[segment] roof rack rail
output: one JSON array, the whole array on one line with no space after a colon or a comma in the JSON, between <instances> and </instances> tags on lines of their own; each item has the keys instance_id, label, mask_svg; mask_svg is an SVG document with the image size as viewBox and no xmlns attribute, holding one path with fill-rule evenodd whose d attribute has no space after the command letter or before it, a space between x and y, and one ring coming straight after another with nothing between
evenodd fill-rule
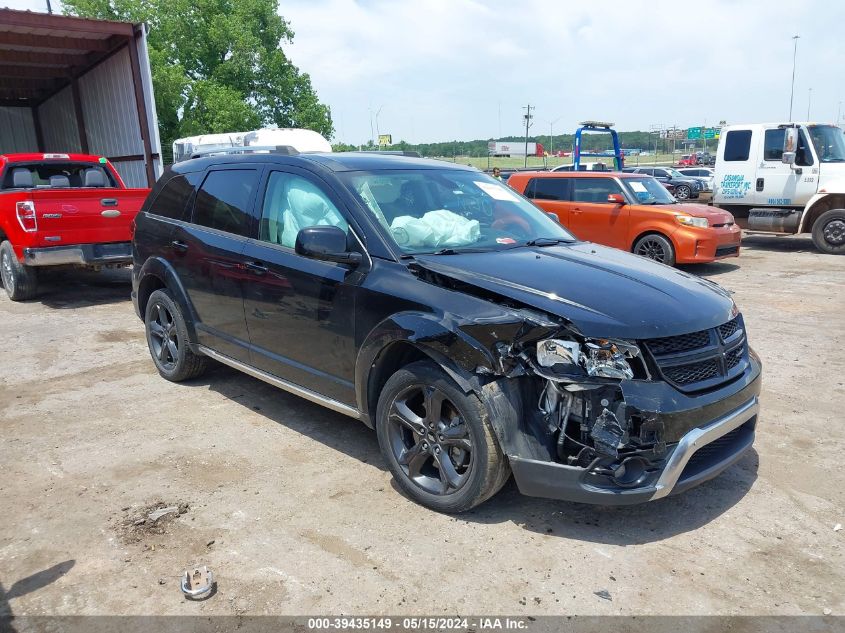
<instances>
[{"instance_id":1,"label":"roof rack rail","mask_svg":"<svg viewBox=\"0 0 845 633\"><path fill-rule=\"evenodd\" d=\"M416 151L404 150L406 151L394 150L363 150L359 153L367 153L387 155L405 156L408 157L421 158L421 155Z\"/></svg>"},{"instance_id":2,"label":"roof rack rail","mask_svg":"<svg viewBox=\"0 0 845 633\"><path fill-rule=\"evenodd\" d=\"M190 157L191 159L215 155L232 154L263 153L270 153L282 155L298 155L299 151L295 147L287 145L279 145L277 146L242 146L211 149L192 153Z\"/></svg>"}]
</instances>

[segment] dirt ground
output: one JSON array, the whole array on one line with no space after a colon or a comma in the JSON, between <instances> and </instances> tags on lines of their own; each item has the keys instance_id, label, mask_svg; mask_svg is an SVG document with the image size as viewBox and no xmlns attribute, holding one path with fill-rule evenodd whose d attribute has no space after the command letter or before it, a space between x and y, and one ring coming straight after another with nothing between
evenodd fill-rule
<instances>
[{"instance_id":1,"label":"dirt ground","mask_svg":"<svg viewBox=\"0 0 845 633\"><path fill-rule=\"evenodd\" d=\"M521 497L512 482L483 506L458 518L436 514L409 501L397 491L380 457L374 433L358 423L222 366L195 382L177 385L159 378L148 355L142 328L131 307L128 272L54 274L36 301L16 304L0 296L0 615L147 614L816 614L845 612L845 532L833 529L845 520L845 479L841 470L845 441L845 258L816 254L808 238L747 237L741 259L692 269L731 289L746 318L751 343L764 359L763 411L754 450L719 478L682 495L636 507L604 508ZM186 602L178 587L182 569L205 563L216 573L218 592L204 602ZM173 505L180 509L154 523L144 519L152 509Z\"/></svg>"}]
</instances>

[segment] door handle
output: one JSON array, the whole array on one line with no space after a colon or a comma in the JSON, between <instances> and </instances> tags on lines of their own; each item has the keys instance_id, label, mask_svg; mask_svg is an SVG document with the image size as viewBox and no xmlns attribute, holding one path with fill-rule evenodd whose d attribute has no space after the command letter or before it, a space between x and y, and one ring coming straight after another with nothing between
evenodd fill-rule
<instances>
[{"instance_id":1,"label":"door handle","mask_svg":"<svg viewBox=\"0 0 845 633\"><path fill-rule=\"evenodd\" d=\"M178 240L174 240L171 242L171 246L174 251L181 253L187 252L188 248L188 244L182 241Z\"/></svg>"},{"instance_id":2,"label":"door handle","mask_svg":"<svg viewBox=\"0 0 845 633\"><path fill-rule=\"evenodd\" d=\"M580 214L582 211L581 209L576 207L572 209L572 213Z\"/></svg>"},{"instance_id":3,"label":"door handle","mask_svg":"<svg viewBox=\"0 0 845 633\"><path fill-rule=\"evenodd\" d=\"M248 262L244 264L245 268L251 272L257 275L263 275L268 272L268 268L259 262Z\"/></svg>"},{"instance_id":4,"label":"door handle","mask_svg":"<svg viewBox=\"0 0 845 633\"><path fill-rule=\"evenodd\" d=\"M117 206L119 201L115 198L104 198L102 199L101 200L101 206Z\"/></svg>"}]
</instances>

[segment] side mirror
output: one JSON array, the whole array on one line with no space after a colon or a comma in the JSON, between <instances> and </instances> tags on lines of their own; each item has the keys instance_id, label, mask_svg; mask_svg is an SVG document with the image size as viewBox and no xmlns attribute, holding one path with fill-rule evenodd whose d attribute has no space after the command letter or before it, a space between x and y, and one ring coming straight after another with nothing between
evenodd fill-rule
<instances>
[{"instance_id":1,"label":"side mirror","mask_svg":"<svg viewBox=\"0 0 845 633\"><path fill-rule=\"evenodd\" d=\"M558 215L552 212L547 212L547 215L553 220L559 224L560 224L560 219Z\"/></svg>"},{"instance_id":2,"label":"side mirror","mask_svg":"<svg viewBox=\"0 0 845 633\"><path fill-rule=\"evenodd\" d=\"M789 152L784 152L782 155L782 161L784 164L793 165L796 159L796 152L793 151Z\"/></svg>"},{"instance_id":3,"label":"side mirror","mask_svg":"<svg viewBox=\"0 0 845 633\"><path fill-rule=\"evenodd\" d=\"M625 199L623 195L618 193L611 193L613 194L608 194L607 198L607 202L612 204L623 205L626 203Z\"/></svg>"},{"instance_id":4,"label":"side mirror","mask_svg":"<svg viewBox=\"0 0 845 633\"><path fill-rule=\"evenodd\" d=\"M356 252L350 252L347 247L347 233L338 227L334 226L314 226L302 229L298 232L295 242L294 250L298 255L324 261L348 264L356 266L363 260L361 254Z\"/></svg>"}]
</instances>

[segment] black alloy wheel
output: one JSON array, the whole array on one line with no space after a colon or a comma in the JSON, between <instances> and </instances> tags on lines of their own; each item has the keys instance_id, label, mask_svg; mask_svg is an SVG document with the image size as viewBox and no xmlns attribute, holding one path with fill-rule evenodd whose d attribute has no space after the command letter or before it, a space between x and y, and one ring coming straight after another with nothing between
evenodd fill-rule
<instances>
[{"instance_id":1,"label":"black alloy wheel","mask_svg":"<svg viewBox=\"0 0 845 633\"><path fill-rule=\"evenodd\" d=\"M160 289L154 291L149 297L145 311L145 330L150 354L161 376L173 382L178 382L199 376L206 370L210 359L206 356L192 352L188 342L188 331L181 309L171 296L168 290Z\"/></svg>"},{"instance_id":2,"label":"black alloy wheel","mask_svg":"<svg viewBox=\"0 0 845 633\"><path fill-rule=\"evenodd\" d=\"M674 249L671 243L668 239L661 235L655 234L649 234L638 240L634 247L633 252L636 254L670 266L675 265L675 254Z\"/></svg>"},{"instance_id":3,"label":"black alloy wheel","mask_svg":"<svg viewBox=\"0 0 845 633\"><path fill-rule=\"evenodd\" d=\"M448 495L458 490L466 484L473 465L473 447L467 426L454 404L450 402L446 394L433 386L417 384L408 387L393 399L388 416L388 433L390 447L397 462L410 480L427 492L437 495Z\"/></svg>"},{"instance_id":4,"label":"black alloy wheel","mask_svg":"<svg viewBox=\"0 0 845 633\"><path fill-rule=\"evenodd\" d=\"M440 512L455 513L467 510L490 498L501 488L510 476L510 468L490 423L491 414L476 394L464 392L443 369L431 361L416 361L395 372L382 388L377 407L375 425L382 454L399 488L414 501Z\"/></svg>"}]
</instances>

